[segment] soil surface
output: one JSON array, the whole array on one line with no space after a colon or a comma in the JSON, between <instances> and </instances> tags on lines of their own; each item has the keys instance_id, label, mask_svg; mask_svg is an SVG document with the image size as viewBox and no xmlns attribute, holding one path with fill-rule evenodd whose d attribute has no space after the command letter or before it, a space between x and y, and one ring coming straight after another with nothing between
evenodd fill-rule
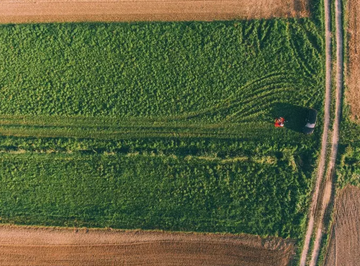
<instances>
[{"instance_id":1,"label":"soil surface","mask_svg":"<svg viewBox=\"0 0 360 266\"><path fill-rule=\"evenodd\" d=\"M147 0L36 0L0 0L0 23L20 23L43 22L69 22L92 21L199 21L224 20L281 17L299 17L308 16L308 0Z\"/></svg>"},{"instance_id":2,"label":"soil surface","mask_svg":"<svg viewBox=\"0 0 360 266\"><path fill-rule=\"evenodd\" d=\"M348 0L346 8L348 21L348 45L347 50L349 57L346 82L348 87L348 90L346 94L346 99L350 105L352 118L360 123L360 78L359 80L360 72L360 0Z\"/></svg>"},{"instance_id":3,"label":"soil surface","mask_svg":"<svg viewBox=\"0 0 360 266\"><path fill-rule=\"evenodd\" d=\"M279 238L263 239L253 236L246 236L207 234L154 232L144 231L132 231L81 229L47 228L0 226L0 265L197 265L214 265L281 266L289 265L294 253L294 242L290 240L283 240Z\"/></svg>"},{"instance_id":4,"label":"soil surface","mask_svg":"<svg viewBox=\"0 0 360 266\"><path fill-rule=\"evenodd\" d=\"M359 224L360 216L360 188L349 186L341 190L335 205L335 215L328 252L326 259L325 266L341 266L345 265L350 266L355 266L359 265L360 259L360 222Z\"/></svg>"}]
</instances>

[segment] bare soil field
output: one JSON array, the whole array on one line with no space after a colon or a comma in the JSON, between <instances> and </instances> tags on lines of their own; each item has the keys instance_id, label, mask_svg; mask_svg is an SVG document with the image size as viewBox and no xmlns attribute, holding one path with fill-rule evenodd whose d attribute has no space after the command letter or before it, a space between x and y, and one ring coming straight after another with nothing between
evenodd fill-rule
<instances>
[{"instance_id":1,"label":"bare soil field","mask_svg":"<svg viewBox=\"0 0 360 266\"><path fill-rule=\"evenodd\" d=\"M347 77L346 81L348 88L346 95L347 100L350 105L352 118L356 121L360 123L360 82L359 78L360 74L360 33L359 35L360 27L360 0L348 0L346 10L348 21L348 53L349 57L347 73Z\"/></svg>"},{"instance_id":2,"label":"bare soil field","mask_svg":"<svg viewBox=\"0 0 360 266\"><path fill-rule=\"evenodd\" d=\"M35 0L2 0L0 3L0 23L20 23L43 22L67 22L96 21L199 21L263 18L284 17L302 17L308 15L308 0Z\"/></svg>"},{"instance_id":3,"label":"bare soil field","mask_svg":"<svg viewBox=\"0 0 360 266\"><path fill-rule=\"evenodd\" d=\"M353 266L359 265L360 257L360 222L359 224L360 216L360 188L352 186L348 186L341 191L335 203L335 216L328 253L326 259L325 266L338 266L342 265Z\"/></svg>"},{"instance_id":4,"label":"bare soil field","mask_svg":"<svg viewBox=\"0 0 360 266\"><path fill-rule=\"evenodd\" d=\"M263 266L289 265L294 253L294 243L290 240L275 238L265 240L258 237L246 236L182 233L172 233L139 231L100 230L52 228L43 228L8 226L0 226L0 265L232 265Z\"/></svg>"}]
</instances>

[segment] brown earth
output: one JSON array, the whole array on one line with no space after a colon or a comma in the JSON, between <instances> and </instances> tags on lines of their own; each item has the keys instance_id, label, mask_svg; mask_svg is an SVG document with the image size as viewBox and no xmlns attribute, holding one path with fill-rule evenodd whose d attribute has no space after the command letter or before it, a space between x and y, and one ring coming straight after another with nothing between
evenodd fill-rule
<instances>
[{"instance_id":1,"label":"brown earth","mask_svg":"<svg viewBox=\"0 0 360 266\"><path fill-rule=\"evenodd\" d=\"M0 265L140 265L231 265L266 266L289 265L294 253L294 242L290 240L283 240L279 238L263 239L253 236L182 233L173 233L142 231L132 231L81 229L46 228L8 226L0 226Z\"/></svg>"},{"instance_id":2,"label":"brown earth","mask_svg":"<svg viewBox=\"0 0 360 266\"><path fill-rule=\"evenodd\" d=\"M0 0L0 23L19 23L42 22L69 22L92 21L187 21L202 20L206 21L217 20L247 19L256 18L291 17L299 17L308 16L308 0L147 0L36 0Z\"/></svg>"},{"instance_id":3,"label":"brown earth","mask_svg":"<svg viewBox=\"0 0 360 266\"><path fill-rule=\"evenodd\" d=\"M360 188L352 186L348 186L340 192L335 204L335 215L327 257L325 266L358 266L360 261L360 218Z\"/></svg>"},{"instance_id":4,"label":"brown earth","mask_svg":"<svg viewBox=\"0 0 360 266\"><path fill-rule=\"evenodd\" d=\"M348 91L346 93L346 98L350 106L351 112L351 116L355 121L360 122L360 61L360 0L348 0L346 8L347 13L348 27L348 49L347 49L349 58L346 81L348 87Z\"/></svg>"}]
</instances>

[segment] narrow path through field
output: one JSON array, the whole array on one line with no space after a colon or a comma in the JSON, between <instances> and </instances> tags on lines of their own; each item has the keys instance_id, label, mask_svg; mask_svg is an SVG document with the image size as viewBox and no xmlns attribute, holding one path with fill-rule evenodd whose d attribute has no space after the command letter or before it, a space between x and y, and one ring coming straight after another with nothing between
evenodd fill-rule
<instances>
[{"instance_id":1,"label":"narrow path through field","mask_svg":"<svg viewBox=\"0 0 360 266\"><path fill-rule=\"evenodd\" d=\"M311 206L306 234L300 262L300 266L305 266L310 243L311 237L313 230L315 217L315 213L319 196L319 192L321 183L325 168L326 150L327 144L330 115L331 91L331 35L330 22L331 18L330 7L330 0L324 0L325 10L325 43L326 65L326 73L325 96L324 119L322 142L320 157L319 162L314 191L312 199Z\"/></svg>"},{"instance_id":2,"label":"narrow path through field","mask_svg":"<svg viewBox=\"0 0 360 266\"><path fill-rule=\"evenodd\" d=\"M336 99L335 115L332 134L331 147L331 154L329 163L327 169L326 183L321 194L323 195L322 199L318 198L321 182L324 173L328 130L329 128L331 93L331 34L330 25L331 19L330 2L329 0L325 0L325 26L326 48L326 86L325 107L324 128L321 154L315 188L311 205L308 228L306 233L304 245L301 257L300 265L305 266L311 237L312 235L317 206L321 199L321 204L319 221L317 228L316 237L310 263L311 266L315 266L317 261L321 246L321 241L323 234L323 220L326 208L327 208L331 198L332 184L332 180L335 170L335 164L338 150L339 130L341 115L341 102L342 94L343 72L343 42L341 0L335 0L335 9L336 41Z\"/></svg>"},{"instance_id":3,"label":"narrow path through field","mask_svg":"<svg viewBox=\"0 0 360 266\"><path fill-rule=\"evenodd\" d=\"M327 170L327 175L325 187L323 195L320 217L315 241L310 266L314 266L316 265L321 246L321 242L323 235L323 221L325 212L329 204L331 198L332 184L333 177L335 173L335 167L338 148L339 135L339 131L341 115L341 111L343 75L343 34L342 19L341 0L335 0L335 16L336 38L336 95L335 118L333 128L333 132L331 144L331 152L329 164Z\"/></svg>"}]
</instances>

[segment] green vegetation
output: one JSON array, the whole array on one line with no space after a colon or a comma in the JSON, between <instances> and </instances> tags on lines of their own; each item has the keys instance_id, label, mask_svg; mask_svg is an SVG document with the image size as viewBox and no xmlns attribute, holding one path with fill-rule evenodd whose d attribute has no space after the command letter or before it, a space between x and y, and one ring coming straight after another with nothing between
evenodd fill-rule
<instances>
[{"instance_id":1,"label":"green vegetation","mask_svg":"<svg viewBox=\"0 0 360 266\"><path fill-rule=\"evenodd\" d=\"M272 20L266 21L199 23L149 23L127 24L66 24L1 26L0 31L0 61L2 62L0 72L0 98L3 102L0 106L0 115L38 115L130 117L162 117L168 119L188 119L199 118L203 122L223 121L224 118L235 121L258 117L268 119L265 112L275 102L281 102L282 97L286 98L286 102L302 106L317 105L321 102L322 80L322 39L311 21L301 21Z\"/></svg>"},{"instance_id":2,"label":"green vegetation","mask_svg":"<svg viewBox=\"0 0 360 266\"><path fill-rule=\"evenodd\" d=\"M0 216L3 222L33 224L226 232L255 234L299 238L302 234L312 182L311 178L319 147L320 129L311 136L305 136L300 132L306 107L318 108L321 118L323 94L323 41L320 28L310 19L273 20L200 23L69 24L9 25L0 27L0 100ZM274 128L272 122L276 116L284 116L288 121L285 128Z\"/></svg>"},{"instance_id":3,"label":"green vegetation","mask_svg":"<svg viewBox=\"0 0 360 266\"><path fill-rule=\"evenodd\" d=\"M289 145L272 145L253 142L185 139L181 140L156 140L152 139L119 141L115 142L87 140L35 139L8 138L3 140L0 172L1 180L1 216L3 221L10 222L53 225L88 226L127 228L158 228L174 230L244 232L264 235L269 234L273 235L292 236L299 234L299 227L293 226L299 224L305 209L306 195L303 193L309 190L309 169L300 169L299 164L311 165L307 148L299 148ZM15 150L5 144L16 142L19 149ZM116 149L105 149L108 144ZM68 147L72 152L68 154Z\"/></svg>"},{"instance_id":4,"label":"green vegetation","mask_svg":"<svg viewBox=\"0 0 360 266\"><path fill-rule=\"evenodd\" d=\"M341 132L339 144L337 168L337 185L341 188L345 187L348 184L359 186L360 184L360 125L354 122L350 117L350 107L344 99L343 102L343 108L341 125L340 132Z\"/></svg>"},{"instance_id":5,"label":"green vegetation","mask_svg":"<svg viewBox=\"0 0 360 266\"><path fill-rule=\"evenodd\" d=\"M356 186L360 186L360 145L358 142L356 145L352 145L346 146L345 150L341 157L341 164L339 168L340 168L338 179L340 187L344 187L347 184L355 185Z\"/></svg>"},{"instance_id":6,"label":"green vegetation","mask_svg":"<svg viewBox=\"0 0 360 266\"><path fill-rule=\"evenodd\" d=\"M349 184L357 186L360 186L360 140L359 136L360 130L360 126L359 126L348 121L343 127L348 130L346 132L344 129L345 134L343 134L340 144L340 149L339 151L340 155L337 174L337 179L339 187L341 188Z\"/></svg>"}]
</instances>

